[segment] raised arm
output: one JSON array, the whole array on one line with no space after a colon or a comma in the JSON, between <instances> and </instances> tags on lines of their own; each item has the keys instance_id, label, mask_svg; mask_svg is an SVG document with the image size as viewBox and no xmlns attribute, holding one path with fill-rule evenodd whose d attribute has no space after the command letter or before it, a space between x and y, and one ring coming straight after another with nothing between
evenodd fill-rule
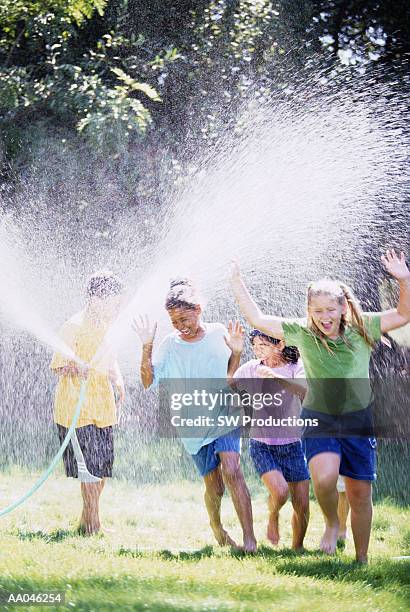
<instances>
[{"instance_id":1,"label":"raised arm","mask_svg":"<svg viewBox=\"0 0 410 612\"><path fill-rule=\"evenodd\" d=\"M283 339L284 335L282 323L287 321L287 319L263 314L251 296L242 278L238 264L233 261L232 268L231 281L233 292L240 309L246 318L250 325L273 337Z\"/></svg>"},{"instance_id":2,"label":"raised arm","mask_svg":"<svg viewBox=\"0 0 410 612\"><path fill-rule=\"evenodd\" d=\"M149 388L152 384L154 379L154 374L152 362L152 356L153 344L157 327L157 323L151 326L147 315L144 317L140 316L138 322L135 318L132 325L134 330L140 338L142 343L142 354L140 368L141 381L145 389Z\"/></svg>"},{"instance_id":3,"label":"raised arm","mask_svg":"<svg viewBox=\"0 0 410 612\"><path fill-rule=\"evenodd\" d=\"M382 256L382 261L387 271L398 281L400 290L398 303L395 309L393 309L379 313L381 317L381 332L385 333L401 327L410 322L410 272L406 264L403 251L401 252L400 257L396 255L395 250L386 251L386 255Z\"/></svg>"}]
</instances>

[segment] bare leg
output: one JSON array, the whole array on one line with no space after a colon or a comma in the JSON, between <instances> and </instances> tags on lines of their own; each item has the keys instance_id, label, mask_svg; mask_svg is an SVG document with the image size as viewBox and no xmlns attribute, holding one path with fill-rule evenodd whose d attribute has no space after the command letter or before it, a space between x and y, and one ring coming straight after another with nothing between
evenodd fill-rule
<instances>
[{"instance_id":1,"label":"bare leg","mask_svg":"<svg viewBox=\"0 0 410 612\"><path fill-rule=\"evenodd\" d=\"M253 529L253 521L251 501L249 492L244 479L242 471L240 467L240 457L239 453L231 451L219 452L221 463L221 471L224 482L230 491L231 497L243 531L243 549L247 552L255 552L257 547L256 540Z\"/></svg>"},{"instance_id":2,"label":"bare leg","mask_svg":"<svg viewBox=\"0 0 410 612\"><path fill-rule=\"evenodd\" d=\"M338 495L336 487L340 464L340 457L337 453L329 452L324 452L313 456L309 463L315 494L322 511L325 521L325 531L320 543L320 549L324 552L330 554L334 554L336 550L337 540L339 529L339 523L337 511L338 499Z\"/></svg>"},{"instance_id":3,"label":"bare leg","mask_svg":"<svg viewBox=\"0 0 410 612\"><path fill-rule=\"evenodd\" d=\"M99 499L105 483L103 478L99 483L81 483L81 489L83 500L83 509L80 521L80 529L87 535L91 535L99 532L101 526L99 516Z\"/></svg>"},{"instance_id":4,"label":"bare leg","mask_svg":"<svg viewBox=\"0 0 410 612\"><path fill-rule=\"evenodd\" d=\"M303 543L307 528L309 519L309 481L307 480L296 482L288 483L293 507L292 524L292 548L299 551L303 550Z\"/></svg>"},{"instance_id":5,"label":"bare leg","mask_svg":"<svg viewBox=\"0 0 410 612\"><path fill-rule=\"evenodd\" d=\"M267 531L267 539L274 545L278 545L280 537L279 530L279 513L282 506L286 503L289 493L288 485L285 480L282 474L279 470L272 470L262 475L261 478L269 492L268 502L269 516Z\"/></svg>"},{"instance_id":6,"label":"bare leg","mask_svg":"<svg viewBox=\"0 0 410 612\"><path fill-rule=\"evenodd\" d=\"M221 508L221 503L225 488L222 477L221 470L221 466L220 465L204 477L205 489L204 499L208 514L211 528L217 541L220 546L232 546L238 548L238 546L224 529L221 522L220 510Z\"/></svg>"},{"instance_id":7,"label":"bare leg","mask_svg":"<svg viewBox=\"0 0 410 612\"><path fill-rule=\"evenodd\" d=\"M345 477L346 488L346 492L351 508L351 526L356 552L356 560L362 563L367 563L368 559L367 556L369 544L371 528L373 508L372 503L372 483L369 481L357 480Z\"/></svg>"},{"instance_id":8,"label":"bare leg","mask_svg":"<svg viewBox=\"0 0 410 612\"><path fill-rule=\"evenodd\" d=\"M339 528L338 539L343 541L346 540L347 534L347 520L350 508L349 502L347 496L345 492L339 492L338 495L338 511L337 509L339 520Z\"/></svg>"}]
</instances>

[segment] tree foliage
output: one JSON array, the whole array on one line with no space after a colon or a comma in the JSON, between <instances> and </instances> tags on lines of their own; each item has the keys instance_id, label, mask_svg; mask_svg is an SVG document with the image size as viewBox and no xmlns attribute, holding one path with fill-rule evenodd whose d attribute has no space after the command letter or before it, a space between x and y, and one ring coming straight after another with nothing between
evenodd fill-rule
<instances>
[{"instance_id":1,"label":"tree foliage","mask_svg":"<svg viewBox=\"0 0 410 612\"><path fill-rule=\"evenodd\" d=\"M375 0L371 1L359 0L324 0L314 3L317 12L311 26L322 43L324 48L345 65L355 66L359 67L370 62L378 61L399 65L410 51L410 6L407 0Z\"/></svg>"},{"instance_id":2,"label":"tree foliage","mask_svg":"<svg viewBox=\"0 0 410 612\"><path fill-rule=\"evenodd\" d=\"M154 88L144 83L138 83L123 73L120 80L113 71L118 70L117 48L123 44L122 36L107 34L93 40L90 48L87 27L94 19L101 20L107 0L84 0L24 2L13 3L8 0L8 4L2 10L2 37L0 41L0 51L2 62L1 74L0 109L5 120L23 123L30 122L35 114L37 120L44 117L89 133L90 138L98 142L117 139L132 130L143 134L151 121L150 111L135 93L159 102L159 97Z\"/></svg>"},{"instance_id":3,"label":"tree foliage","mask_svg":"<svg viewBox=\"0 0 410 612\"><path fill-rule=\"evenodd\" d=\"M212 138L215 110L251 91L261 97L280 82L282 67L290 57L303 67L309 54L318 54L339 69L368 70L380 62L400 67L410 48L409 38L410 24L408 3L404 0L305 0L301 2L290 0L165 0L3 0L0 9L0 117L6 132L11 123L25 127L33 121L46 120L79 132L97 144L108 144L143 135L150 126L176 134L185 130L191 117L202 113L204 120L199 137L206 139Z\"/></svg>"}]
</instances>

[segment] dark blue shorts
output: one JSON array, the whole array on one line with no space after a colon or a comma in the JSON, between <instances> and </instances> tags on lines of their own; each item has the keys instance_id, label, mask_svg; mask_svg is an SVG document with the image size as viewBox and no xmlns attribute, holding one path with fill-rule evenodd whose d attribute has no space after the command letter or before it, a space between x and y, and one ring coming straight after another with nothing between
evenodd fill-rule
<instances>
[{"instance_id":1,"label":"dark blue shorts","mask_svg":"<svg viewBox=\"0 0 410 612\"><path fill-rule=\"evenodd\" d=\"M205 476L216 468L217 468L220 463L219 452L235 452L240 453L241 443L241 433L238 429L218 438L212 442L202 447L197 454L191 456L192 457L202 477Z\"/></svg>"},{"instance_id":2,"label":"dark blue shorts","mask_svg":"<svg viewBox=\"0 0 410 612\"><path fill-rule=\"evenodd\" d=\"M374 436L373 414L373 406L371 405L365 409L339 414L332 414L315 411L309 408L303 407L300 417L305 420L302 438L318 438L320 437L329 438L359 437L364 439L369 438ZM317 425L313 425L305 419L317 419Z\"/></svg>"},{"instance_id":3,"label":"dark blue shorts","mask_svg":"<svg viewBox=\"0 0 410 612\"><path fill-rule=\"evenodd\" d=\"M114 458L113 426L109 426L104 428L100 428L94 425L86 425L76 429L77 439L82 452L87 469L93 475L100 478L111 477L112 473ZM63 459L66 475L69 477L78 478L78 467L71 442L70 442L64 452ZM57 425L60 444L64 441L68 429L60 425Z\"/></svg>"},{"instance_id":4,"label":"dark blue shorts","mask_svg":"<svg viewBox=\"0 0 410 612\"><path fill-rule=\"evenodd\" d=\"M318 412L304 407L301 414L301 418L318 418L320 423L319 430L310 426L305 426L303 434L303 447L308 463L315 455L325 452L332 452L340 455L340 474L357 480L376 481L376 440L373 436L373 429L372 404L365 409L337 416Z\"/></svg>"},{"instance_id":5,"label":"dark blue shorts","mask_svg":"<svg viewBox=\"0 0 410 612\"><path fill-rule=\"evenodd\" d=\"M325 437L319 438L305 438L303 441L303 447L308 463L314 456L324 452L332 452L340 455L340 465L339 474L358 480L372 481L376 480L376 448L377 444L375 438L345 437L343 438Z\"/></svg>"},{"instance_id":6,"label":"dark blue shorts","mask_svg":"<svg viewBox=\"0 0 410 612\"><path fill-rule=\"evenodd\" d=\"M250 439L250 453L256 469L260 477L269 471L276 470L280 471L287 482L297 482L309 479L309 473L307 467L307 462L303 452L301 441L280 445L269 445L256 440Z\"/></svg>"}]
</instances>

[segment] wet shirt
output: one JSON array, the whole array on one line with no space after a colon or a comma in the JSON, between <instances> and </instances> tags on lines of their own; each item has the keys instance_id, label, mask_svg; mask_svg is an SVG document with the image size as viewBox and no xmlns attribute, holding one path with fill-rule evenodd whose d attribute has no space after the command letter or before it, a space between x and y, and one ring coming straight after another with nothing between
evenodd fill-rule
<instances>
[{"instance_id":1,"label":"wet shirt","mask_svg":"<svg viewBox=\"0 0 410 612\"><path fill-rule=\"evenodd\" d=\"M115 398L112 386L107 375L92 369L88 373L85 400L76 427L81 427L92 424L102 428L117 424L117 419ZM60 330L59 335L80 359L86 363L90 363L103 341L107 330L106 326L100 327L92 325L81 312L76 315L66 322ZM54 411L54 421L58 424L68 428L71 423L79 397L81 381L77 376L59 376L58 382L55 394ZM50 366L51 369L56 369L66 366L71 360L57 351L53 356Z\"/></svg>"},{"instance_id":2,"label":"wet shirt","mask_svg":"<svg viewBox=\"0 0 410 612\"><path fill-rule=\"evenodd\" d=\"M262 384L265 378L261 377L258 371L259 366L267 367L258 359L252 359L238 368L234 375L234 379L240 379L242 388L252 394L262 392ZM272 437L272 428L260 426L251 428L250 432L250 436L254 439L269 445L280 445L294 443L300 439L297 437ZM301 408L300 399L289 391L283 390L281 394L281 399L280 414L282 417L295 414L299 415ZM305 378L304 368L300 358L296 364L289 363L282 366L270 369L279 376L288 379ZM275 407L262 407L261 409L253 411L253 417L260 419L266 422L269 416L275 416ZM280 378L276 380L280 387Z\"/></svg>"},{"instance_id":3,"label":"wet shirt","mask_svg":"<svg viewBox=\"0 0 410 612\"><path fill-rule=\"evenodd\" d=\"M372 395L369 378L369 366L372 348L354 327L348 325L343 336L335 340L327 339L329 351L322 343L319 337L304 325L295 322L282 324L286 344L295 346L299 349L308 381L308 391L303 402L303 406L316 411L334 414L348 413L367 408L372 400ZM381 338L380 315L364 315L364 322L369 336L375 342Z\"/></svg>"},{"instance_id":4,"label":"wet shirt","mask_svg":"<svg viewBox=\"0 0 410 612\"><path fill-rule=\"evenodd\" d=\"M180 392L192 393L195 388L205 386L208 392L218 392L222 383L226 381L228 364L231 353L225 342L224 338L227 334L227 330L224 325L217 323L205 323L205 335L197 342L187 342L180 338L177 331L166 336L159 347L153 359L154 387L161 383L167 384L171 392L176 389ZM206 414L213 419L213 424L205 427L196 427L191 431L195 433L195 437L180 437L187 451L191 454L196 454L203 447L234 428L230 427L226 428L217 426L218 418L225 411L222 405L216 405L214 409L208 413L202 408L198 410L198 414ZM196 413L192 408L189 415L194 417ZM195 379L201 379L201 383L195 383ZM215 379L215 387L214 387L211 379ZM176 381L174 386L172 380ZM167 382L171 378L171 383Z\"/></svg>"}]
</instances>

